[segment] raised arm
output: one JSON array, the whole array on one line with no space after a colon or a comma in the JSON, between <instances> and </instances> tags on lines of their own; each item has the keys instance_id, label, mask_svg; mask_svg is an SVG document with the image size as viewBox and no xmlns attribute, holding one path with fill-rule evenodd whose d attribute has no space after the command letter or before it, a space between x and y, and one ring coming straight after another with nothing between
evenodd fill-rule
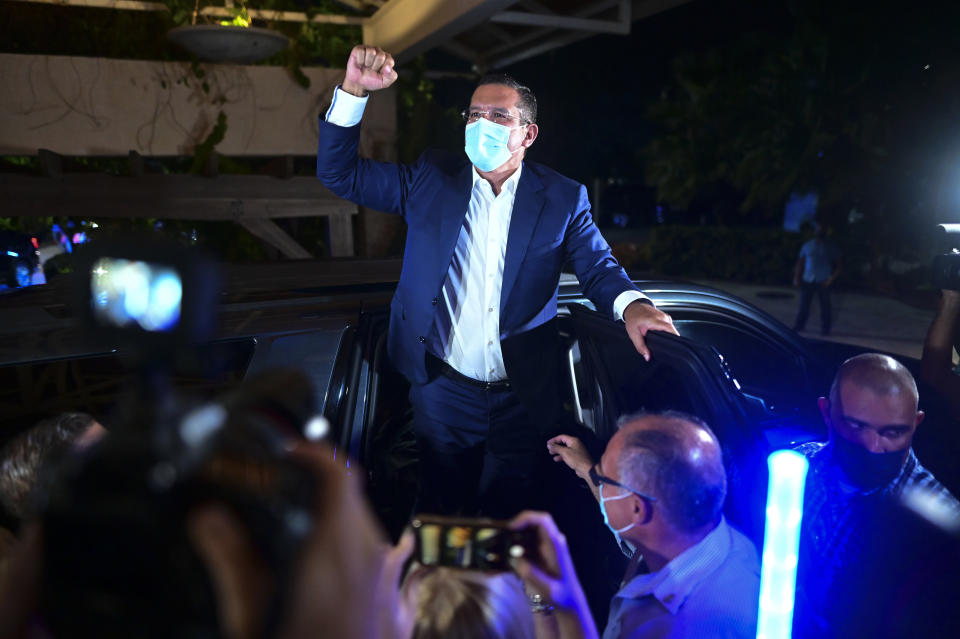
<instances>
[{"instance_id":1,"label":"raised arm","mask_svg":"<svg viewBox=\"0 0 960 639\"><path fill-rule=\"evenodd\" d=\"M960 394L960 378L952 373L953 362L952 358L954 342L956 338L957 324L960 319L960 291L943 290L937 313L928 331L924 345L920 373L921 378L939 391L953 405L959 403L956 399ZM956 415L960 414L960 406L954 406L952 412Z\"/></svg>"}]
</instances>

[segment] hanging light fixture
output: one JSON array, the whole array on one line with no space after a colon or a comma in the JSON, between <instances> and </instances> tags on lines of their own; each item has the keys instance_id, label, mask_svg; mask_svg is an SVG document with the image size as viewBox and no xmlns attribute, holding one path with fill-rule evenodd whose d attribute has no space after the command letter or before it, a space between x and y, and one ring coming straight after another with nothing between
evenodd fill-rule
<instances>
[{"instance_id":1,"label":"hanging light fixture","mask_svg":"<svg viewBox=\"0 0 960 639\"><path fill-rule=\"evenodd\" d=\"M290 44L289 38L274 30L250 26L251 21L242 2L239 14L232 21L222 21L218 24L196 24L199 8L199 0L196 0L191 24L175 28L167 32L168 39L203 60L213 62L239 64L248 64L266 59L287 48Z\"/></svg>"}]
</instances>

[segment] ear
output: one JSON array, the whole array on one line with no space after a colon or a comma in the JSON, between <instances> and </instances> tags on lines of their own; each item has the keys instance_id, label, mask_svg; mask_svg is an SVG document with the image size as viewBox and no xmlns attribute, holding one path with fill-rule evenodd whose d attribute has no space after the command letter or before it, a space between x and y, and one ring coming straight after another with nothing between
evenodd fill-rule
<instances>
[{"instance_id":1,"label":"ear","mask_svg":"<svg viewBox=\"0 0 960 639\"><path fill-rule=\"evenodd\" d=\"M524 148L529 148L533 143L537 137L539 130L537 124L533 123L528 125L525 134L525 136L521 144Z\"/></svg>"},{"instance_id":2,"label":"ear","mask_svg":"<svg viewBox=\"0 0 960 639\"><path fill-rule=\"evenodd\" d=\"M639 526L647 524L651 521L653 514L653 507L645 500L636 495L633 495L632 500L632 520L635 525Z\"/></svg>"},{"instance_id":3,"label":"ear","mask_svg":"<svg viewBox=\"0 0 960 639\"><path fill-rule=\"evenodd\" d=\"M825 424L829 427L830 423L830 404L829 400L825 397L819 397L817 401L820 412Z\"/></svg>"},{"instance_id":4,"label":"ear","mask_svg":"<svg viewBox=\"0 0 960 639\"><path fill-rule=\"evenodd\" d=\"M919 426L923 421L925 419L925 415L924 411L921 410L917 412L916 417L915 424L915 428Z\"/></svg>"}]
</instances>

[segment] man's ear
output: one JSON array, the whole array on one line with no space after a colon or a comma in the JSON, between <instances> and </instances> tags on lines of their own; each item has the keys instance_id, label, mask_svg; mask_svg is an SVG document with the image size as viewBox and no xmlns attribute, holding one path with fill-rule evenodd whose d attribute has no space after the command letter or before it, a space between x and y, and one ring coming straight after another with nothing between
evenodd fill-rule
<instances>
[{"instance_id":1,"label":"man's ear","mask_svg":"<svg viewBox=\"0 0 960 639\"><path fill-rule=\"evenodd\" d=\"M632 513L632 520L635 525L644 525L649 523L653 515L653 507L644 499L634 494L632 504L633 508Z\"/></svg>"},{"instance_id":2,"label":"man's ear","mask_svg":"<svg viewBox=\"0 0 960 639\"><path fill-rule=\"evenodd\" d=\"M924 411L920 410L916 413L915 428L919 426L923 421L925 419L925 415Z\"/></svg>"},{"instance_id":3,"label":"man's ear","mask_svg":"<svg viewBox=\"0 0 960 639\"><path fill-rule=\"evenodd\" d=\"M520 144L525 148L529 148L533 143L537 137L539 129L536 123L532 123L527 126L524 139Z\"/></svg>"},{"instance_id":4,"label":"man's ear","mask_svg":"<svg viewBox=\"0 0 960 639\"><path fill-rule=\"evenodd\" d=\"M824 397L818 397L818 405L820 412L825 424L829 427L830 421L830 402L828 398Z\"/></svg>"}]
</instances>

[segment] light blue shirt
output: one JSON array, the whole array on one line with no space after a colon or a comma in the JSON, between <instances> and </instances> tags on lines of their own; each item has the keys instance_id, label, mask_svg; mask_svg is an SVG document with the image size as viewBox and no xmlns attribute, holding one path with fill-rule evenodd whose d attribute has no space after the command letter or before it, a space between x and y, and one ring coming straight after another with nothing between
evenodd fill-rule
<instances>
[{"instance_id":1,"label":"light blue shirt","mask_svg":"<svg viewBox=\"0 0 960 639\"><path fill-rule=\"evenodd\" d=\"M760 573L760 565L757 552L751 541L721 518L719 525L699 542L676 557L659 571L634 577L613 597L603 639L650 638L678 639L685 638L754 638L756 634Z\"/></svg>"},{"instance_id":2,"label":"light blue shirt","mask_svg":"<svg viewBox=\"0 0 960 639\"><path fill-rule=\"evenodd\" d=\"M805 242L800 251L799 256L804 258L804 268L802 278L803 282L810 283L822 283L829 279L833 271L833 265L837 258L836 253L832 245L822 239L816 238Z\"/></svg>"}]
</instances>

